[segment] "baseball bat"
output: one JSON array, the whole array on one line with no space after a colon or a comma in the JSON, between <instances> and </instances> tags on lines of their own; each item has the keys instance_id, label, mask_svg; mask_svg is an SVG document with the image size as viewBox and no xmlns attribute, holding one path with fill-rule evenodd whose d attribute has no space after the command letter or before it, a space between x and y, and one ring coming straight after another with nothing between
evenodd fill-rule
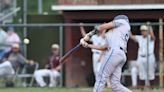
<instances>
[{"instance_id":1,"label":"baseball bat","mask_svg":"<svg viewBox=\"0 0 164 92\"><path fill-rule=\"evenodd\" d=\"M66 61L65 60L71 55L75 52L80 48L81 44L80 43L78 44L73 48L66 53L63 57L61 57L60 61L59 59L60 64L64 64Z\"/></svg>"}]
</instances>

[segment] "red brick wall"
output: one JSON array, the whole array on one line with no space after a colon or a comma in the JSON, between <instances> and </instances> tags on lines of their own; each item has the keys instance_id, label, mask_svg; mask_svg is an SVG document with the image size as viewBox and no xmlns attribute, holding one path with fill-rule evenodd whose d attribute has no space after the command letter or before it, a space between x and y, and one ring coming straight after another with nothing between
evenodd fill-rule
<instances>
[{"instance_id":1,"label":"red brick wall","mask_svg":"<svg viewBox=\"0 0 164 92\"><path fill-rule=\"evenodd\" d=\"M74 22L72 23L78 22L76 23L83 22L88 22L88 20L91 20L92 22L89 23L93 23L93 21L97 22L101 23L109 21L116 15L119 14L125 14L129 16L130 20L130 22L145 22L149 20L154 20L158 21L159 16L160 17L164 18L163 10L146 11L147 10L143 11L102 11L67 11L63 12L66 22L69 23ZM65 78L66 86L71 87L75 86L76 85L83 86L87 86L86 77L88 74L92 72L92 66L91 55L91 51L88 49L81 48L78 52L73 55L72 56L72 57L68 59L68 61L65 65ZM81 37L80 30L79 32L79 27L68 27L66 28L65 29L65 51L67 51L76 45ZM137 44L133 41L130 40L128 44L128 52L127 57L128 55L128 60L135 60L137 56ZM154 31L157 38L156 41L155 52L157 60L160 60L158 59L159 47L159 37L158 33L159 31L158 26L156 26ZM139 28L139 27L138 25L136 29L132 29L135 35L140 33ZM83 68L81 65L81 64L83 60L86 64ZM70 20L72 21L67 21Z\"/></svg>"},{"instance_id":2,"label":"red brick wall","mask_svg":"<svg viewBox=\"0 0 164 92\"><path fill-rule=\"evenodd\" d=\"M91 53L90 49L84 49L82 46L79 50L70 57L69 56L68 62L64 65L66 65L65 68L65 78L66 86L68 87L83 86L81 87L87 86L87 83L86 78L88 74L92 73L92 66ZM72 48L77 44L78 44L80 39L82 36L81 36L79 27L66 27L65 34L66 34L65 37L65 52L69 51Z\"/></svg>"}]
</instances>

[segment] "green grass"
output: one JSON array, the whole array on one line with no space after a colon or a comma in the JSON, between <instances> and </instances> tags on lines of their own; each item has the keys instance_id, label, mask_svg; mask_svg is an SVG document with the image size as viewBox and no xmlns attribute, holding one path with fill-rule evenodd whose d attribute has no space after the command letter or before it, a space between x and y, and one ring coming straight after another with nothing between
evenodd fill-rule
<instances>
[{"instance_id":1,"label":"green grass","mask_svg":"<svg viewBox=\"0 0 164 92\"><path fill-rule=\"evenodd\" d=\"M62 89L56 88L2 88L1 87L0 92L91 92L91 89L77 89L63 88Z\"/></svg>"},{"instance_id":2,"label":"green grass","mask_svg":"<svg viewBox=\"0 0 164 92\"><path fill-rule=\"evenodd\" d=\"M0 88L0 92L92 92L92 89L90 88ZM135 92L164 92L164 90L163 89L157 90L158 89L154 90L150 90L146 89L145 91L135 90L132 91ZM102 92L112 92L111 89L106 89Z\"/></svg>"}]
</instances>

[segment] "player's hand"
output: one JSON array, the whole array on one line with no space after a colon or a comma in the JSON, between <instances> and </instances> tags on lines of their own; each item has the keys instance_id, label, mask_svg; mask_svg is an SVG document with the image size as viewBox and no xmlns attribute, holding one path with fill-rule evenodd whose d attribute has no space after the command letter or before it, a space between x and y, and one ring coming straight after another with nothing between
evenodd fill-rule
<instances>
[{"instance_id":1,"label":"player's hand","mask_svg":"<svg viewBox=\"0 0 164 92\"><path fill-rule=\"evenodd\" d=\"M88 44L84 39L83 37L80 41L80 43L83 47L87 48L88 46Z\"/></svg>"},{"instance_id":2,"label":"player's hand","mask_svg":"<svg viewBox=\"0 0 164 92\"><path fill-rule=\"evenodd\" d=\"M151 24L149 21L145 23L148 25L149 27Z\"/></svg>"},{"instance_id":3,"label":"player's hand","mask_svg":"<svg viewBox=\"0 0 164 92\"><path fill-rule=\"evenodd\" d=\"M84 40L86 41L90 41L91 37L100 31L97 30L99 29L95 29L91 31L84 36Z\"/></svg>"},{"instance_id":4,"label":"player's hand","mask_svg":"<svg viewBox=\"0 0 164 92\"><path fill-rule=\"evenodd\" d=\"M58 66L58 68L57 66L55 70L60 71L61 70L61 66Z\"/></svg>"},{"instance_id":5,"label":"player's hand","mask_svg":"<svg viewBox=\"0 0 164 92\"><path fill-rule=\"evenodd\" d=\"M32 60L28 60L28 63L31 65L35 64L34 63L34 61Z\"/></svg>"},{"instance_id":6,"label":"player's hand","mask_svg":"<svg viewBox=\"0 0 164 92\"><path fill-rule=\"evenodd\" d=\"M80 23L80 27L83 27L84 24L82 23Z\"/></svg>"},{"instance_id":7,"label":"player's hand","mask_svg":"<svg viewBox=\"0 0 164 92\"><path fill-rule=\"evenodd\" d=\"M51 67L47 64L46 63L45 68L48 68Z\"/></svg>"},{"instance_id":8,"label":"player's hand","mask_svg":"<svg viewBox=\"0 0 164 92\"><path fill-rule=\"evenodd\" d=\"M85 40L83 41L89 41L90 39L90 33L89 33L85 35L83 39Z\"/></svg>"}]
</instances>

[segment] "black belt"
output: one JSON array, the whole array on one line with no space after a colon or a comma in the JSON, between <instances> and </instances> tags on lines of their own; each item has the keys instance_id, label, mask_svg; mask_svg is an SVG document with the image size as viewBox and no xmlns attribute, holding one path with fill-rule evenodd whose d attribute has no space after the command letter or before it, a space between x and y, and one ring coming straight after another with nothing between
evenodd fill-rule
<instances>
[{"instance_id":1,"label":"black belt","mask_svg":"<svg viewBox=\"0 0 164 92\"><path fill-rule=\"evenodd\" d=\"M147 55L139 55L142 57L146 57ZM147 56L153 55L151 54L147 54L149 55Z\"/></svg>"},{"instance_id":2,"label":"black belt","mask_svg":"<svg viewBox=\"0 0 164 92\"><path fill-rule=\"evenodd\" d=\"M120 46L120 50L125 51L123 52L127 53L127 51L121 47Z\"/></svg>"},{"instance_id":3,"label":"black belt","mask_svg":"<svg viewBox=\"0 0 164 92\"><path fill-rule=\"evenodd\" d=\"M120 46L120 50L124 50L123 51L125 50L121 47Z\"/></svg>"},{"instance_id":4,"label":"black belt","mask_svg":"<svg viewBox=\"0 0 164 92\"><path fill-rule=\"evenodd\" d=\"M125 52L126 53L128 52L121 47L117 48ZM109 47L109 49L110 49L110 48Z\"/></svg>"},{"instance_id":5,"label":"black belt","mask_svg":"<svg viewBox=\"0 0 164 92\"><path fill-rule=\"evenodd\" d=\"M92 53L99 54L101 53L96 51Z\"/></svg>"}]
</instances>

